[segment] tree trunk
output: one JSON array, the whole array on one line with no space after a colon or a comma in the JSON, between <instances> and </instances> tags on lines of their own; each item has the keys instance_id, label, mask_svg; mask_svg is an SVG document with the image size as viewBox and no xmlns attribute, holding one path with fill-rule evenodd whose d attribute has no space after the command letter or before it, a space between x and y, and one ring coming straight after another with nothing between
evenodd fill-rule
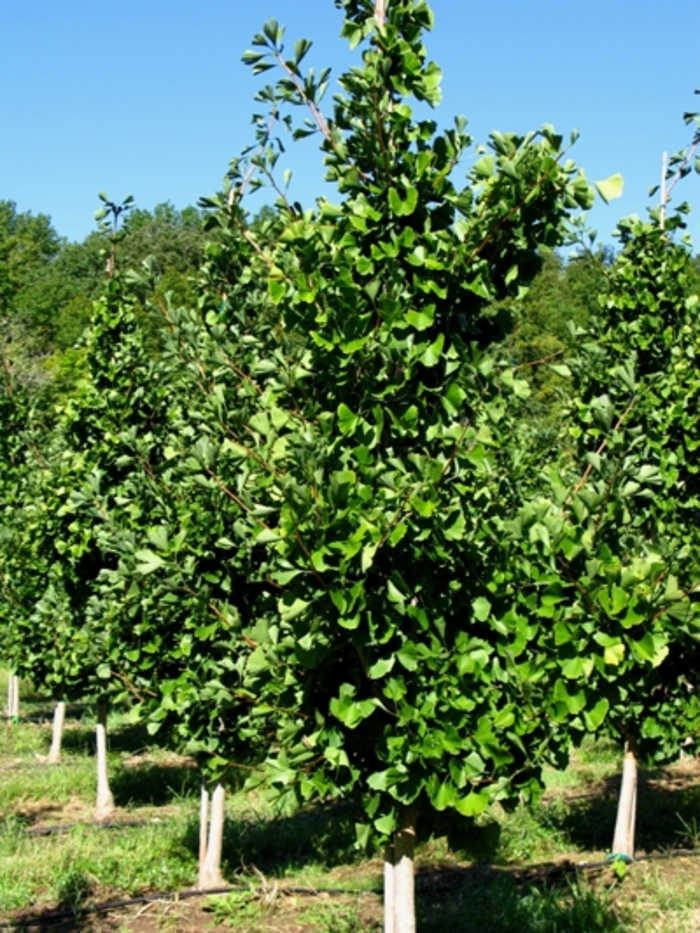
<instances>
[{"instance_id":1,"label":"tree trunk","mask_svg":"<svg viewBox=\"0 0 700 933\"><path fill-rule=\"evenodd\" d=\"M626 856L630 859L634 859L636 815L638 772L638 766L634 743L628 740L625 745L622 777L615 830L612 848L612 855Z\"/></svg>"},{"instance_id":2,"label":"tree trunk","mask_svg":"<svg viewBox=\"0 0 700 933\"><path fill-rule=\"evenodd\" d=\"M107 704L105 700L100 700L97 705L96 743L97 747L97 798L95 814L97 820L105 820L113 814L115 808L113 796L109 787L107 765L107 745L106 736L107 714Z\"/></svg>"},{"instance_id":3,"label":"tree trunk","mask_svg":"<svg viewBox=\"0 0 700 933\"><path fill-rule=\"evenodd\" d=\"M208 821L209 807L209 793L205 781L202 781L200 803L199 832L199 858L198 865L201 867L205 863L207 851Z\"/></svg>"},{"instance_id":4,"label":"tree trunk","mask_svg":"<svg viewBox=\"0 0 700 933\"><path fill-rule=\"evenodd\" d=\"M387 0L375 0L375 17L380 27L383 27L385 22Z\"/></svg>"},{"instance_id":5,"label":"tree trunk","mask_svg":"<svg viewBox=\"0 0 700 933\"><path fill-rule=\"evenodd\" d=\"M209 793L206 785L203 781L200 811L200 852L198 890L208 890L225 887L225 882L221 873L221 864L225 810L225 789L221 783L215 784L211 797L211 810L209 814Z\"/></svg>"},{"instance_id":6,"label":"tree trunk","mask_svg":"<svg viewBox=\"0 0 700 933\"><path fill-rule=\"evenodd\" d=\"M385 857L384 882L384 916L385 920L384 933L416 933L415 906L414 859L416 828L418 811L410 806L401 813L399 828L387 849Z\"/></svg>"},{"instance_id":7,"label":"tree trunk","mask_svg":"<svg viewBox=\"0 0 700 933\"><path fill-rule=\"evenodd\" d=\"M8 680L7 715L8 718L16 721L19 717L19 695L20 691L19 684L19 678L16 674L10 673Z\"/></svg>"},{"instance_id":8,"label":"tree trunk","mask_svg":"<svg viewBox=\"0 0 700 933\"><path fill-rule=\"evenodd\" d=\"M56 704L54 712L51 744L47 758L47 763L52 764L56 764L61 761L62 739L64 725L66 704L63 700Z\"/></svg>"},{"instance_id":9,"label":"tree trunk","mask_svg":"<svg viewBox=\"0 0 700 933\"><path fill-rule=\"evenodd\" d=\"M384 933L395 933L395 896L394 873L395 853L394 839L388 843L385 854L384 867L384 888L383 892L384 910Z\"/></svg>"}]
</instances>

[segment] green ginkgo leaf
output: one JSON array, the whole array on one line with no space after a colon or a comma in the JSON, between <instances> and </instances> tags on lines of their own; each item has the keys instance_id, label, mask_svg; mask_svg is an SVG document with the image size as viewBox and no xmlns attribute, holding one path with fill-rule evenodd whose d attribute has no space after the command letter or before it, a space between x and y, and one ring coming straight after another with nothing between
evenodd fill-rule
<instances>
[{"instance_id":1,"label":"green ginkgo leaf","mask_svg":"<svg viewBox=\"0 0 700 933\"><path fill-rule=\"evenodd\" d=\"M614 199L618 198L622 195L624 183L622 175L619 172L602 181L595 181L594 185L600 197L607 203Z\"/></svg>"}]
</instances>

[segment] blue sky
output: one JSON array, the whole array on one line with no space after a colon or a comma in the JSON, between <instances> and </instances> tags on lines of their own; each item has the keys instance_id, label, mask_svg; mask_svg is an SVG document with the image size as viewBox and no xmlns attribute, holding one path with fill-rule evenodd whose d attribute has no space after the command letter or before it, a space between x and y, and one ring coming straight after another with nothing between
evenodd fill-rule
<instances>
[{"instance_id":1,"label":"blue sky","mask_svg":"<svg viewBox=\"0 0 700 933\"><path fill-rule=\"evenodd\" d=\"M261 83L239 59L264 21L273 17L286 24L289 43L302 36L315 42L306 64L331 65L336 76L357 59L339 36L342 16L331 0L205 0L59 0L1 0L0 15L0 198L16 201L19 210L48 213L60 235L81 240L92 228L99 190L116 200L131 192L145 209L166 200L181 208L216 190L231 158L252 140L253 95ZM626 183L623 198L595 208L588 219L607 243L618 217L647 209L647 188L659 180L662 151L674 152L687 144L692 132L682 123L682 113L700 106L693 92L699 85L700 3L692 2L671 8L658 0L556 0L432 0L437 28L425 38L430 55L443 69L443 103L436 113L440 125L450 125L455 114L464 114L475 141L485 141L490 130L525 132L549 121L566 136L576 126L582 133L571 154L594 180L621 172ZM322 166L314 140L291 146L283 164L293 168L292 196L308 206L324 190ZM700 201L700 176L689 176L677 190L690 204ZM700 244L700 207L689 223L696 245Z\"/></svg>"}]
</instances>

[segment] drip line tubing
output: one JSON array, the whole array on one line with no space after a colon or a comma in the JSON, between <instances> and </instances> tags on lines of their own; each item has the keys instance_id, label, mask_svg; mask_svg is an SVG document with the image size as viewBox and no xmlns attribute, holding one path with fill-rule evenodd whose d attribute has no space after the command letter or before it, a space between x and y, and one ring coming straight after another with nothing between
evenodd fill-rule
<instances>
[{"instance_id":1,"label":"drip line tubing","mask_svg":"<svg viewBox=\"0 0 700 933\"><path fill-rule=\"evenodd\" d=\"M24 772L44 767L54 769L65 767L84 765L87 761L94 768L94 755L89 758L76 758L69 757L55 763L46 761L39 760L31 762L20 762L13 764L0 767L0 772Z\"/></svg>"},{"instance_id":2,"label":"drip line tubing","mask_svg":"<svg viewBox=\"0 0 700 933\"><path fill-rule=\"evenodd\" d=\"M133 820L135 821L125 821L103 822L59 824L45 827L24 827L23 832L28 835L36 837L42 837L69 832L72 828L81 827L95 828L102 830L141 827L152 825L161 825L162 821Z\"/></svg>"},{"instance_id":3,"label":"drip line tubing","mask_svg":"<svg viewBox=\"0 0 700 933\"><path fill-rule=\"evenodd\" d=\"M220 896L232 893L248 892L253 896L257 890L249 885L238 884L208 890L188 889L180 891L159 893L105 902L99 904L43 913L34 917L22 916L14 920L0 921L0 930L24 929L59 923L64 920L81 918L107 913L128 907L159 902L172 902L199 897ZM561 872L566 874L570 873L596 871L611 866L611 859L605 859L600 861L579 863L565 862L558 866L554 865L537 866L513 869L500 869L514 875L546 875ZM364 895L383 896L380 888L329 888L284 886L278 889L280 894L313 897L322 894L329 896L340 896ZM632 860L632 864L652 860L666 860L677 858L700 857L700 851L683 849L662 853L652 853ZM430 891L438 891L443 889L438 885L431 885ZM443 887L452 892L455 888L455 884Z\"/></svg>"},{"instance_id":4,"label":"drip line tubing","mask_svg":"<svg viewBox=\"0 0 700 933\"><path fill-rule=\"evenodd\" d=\"M255 889L247 885L233 885L209 890L189 889L175 892L159 893L106 902L99 904L43 913L34 917L21 917L14 920L0 921L0 929L13 930L48 925L70 919L83 918L90 915L98 915L133 906L161 902L173 902L198 897L221 896L226 894L246 892L255 893ZM286 887L278 889L280 894L302 896L315 896L319 894L331 895L382 895L381 890L370 889L310 888Z\"/></svg>"}]
</instances>

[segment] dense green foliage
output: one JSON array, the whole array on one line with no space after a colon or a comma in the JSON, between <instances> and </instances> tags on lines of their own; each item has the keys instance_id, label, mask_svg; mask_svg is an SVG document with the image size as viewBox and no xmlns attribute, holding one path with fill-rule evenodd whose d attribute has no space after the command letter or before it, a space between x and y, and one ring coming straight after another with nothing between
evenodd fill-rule
<instances>
[{"instance_id":1,"label":"dense green foliage","mask_svg":"<svg viewBox=\"0 0 700 933\"><path fill-rule=\"evenodd\" d=\"M358 65L342 76L331 119L321 111L328 75L301 71L310 43L300 39L286 58L281 26L268 22L244 58L258 74L277 67L280 77L257 95L268 112L255 118L256 146L231 164L222 192L181 213L163 204L151 214L101 197L106 227L82 244L61 244L46 218L27 218L8 205L2 249L3 316L18 337L5 365L1 557L5 649L13 664L57 695L128 693L151 728L196 757L209 780L263 759L269 782L306 800L351 797L358 803L358 840L388 839L406 819L454 835L490 804L537 797L544 763L560 763L583 734L609 728L660 760L697 728L698 476L697 272L687 245L674 237L682 217L621 222L619 256L582 254L564 266L555 250L567 240L571 215L592 203L594 191L550 125L523 136L493 133L459 187L456 169L473 145L462 117L447 131L413 115L411 103L438 104L440 73L422 43L433 16L424 0L393 0L378 20L370 0L344 0L344 36L362 52ZM274 135L278 120L297 137L316 134L339 199L306 211L286 199L275 177L283 145ZM90 303L92 324L80 343L82 381L58 385L59 408L44 423L26 413L50 411L52 397L23 375L48 351L66 361ZM244 195L266 182L280 195L275 208L249 223ZM108 275L96 298L99 263Z\"/></svg>"},{"instance_id":2,"label":"dense green foliage","mask_svg":"<svg viewBox=\"0 0 700 933\"><path fill-rule=\"evenodd\" d=\"M672 239L673 230L682 225L678 214L661 227L656 216L645 222L633 219L620 225L622 252L613 266L601 313L593 319L592 341L583 343L577 373L578 391L575 441L581 462L587 460L591 474L586 479L586 518L601 563L584 571L579 557L567 561L569 575L585 588L591 584L590 598L604 610L595 637L607 655L607 664L616 664L614 699L610 697L612 726L640 746L641 755L658 761L670 759L684 737L698 738L697 662L698 506L698 338L694 266L687 246ZM590 684L602 696L610 696L610 687L592 678Z\"/></svg>"},{"instance_id":3,"label":"dense green foliage","mask_svg":"<svg viewBox=\"0 0 700 933\"><path fill-rule=\"evenodd\" d=\"M518 297L539 266L539 248L557 245L568 210L591 203L592 191L573 163L560 167L561 138L549 127L523 138L496 133L460 191L450 174L471 142L460 119L442 136L432 121L413 122L409 98L437 103L439 70L427 60L420 32L432 23L425 4L396 3L388 10L386 27L377 34L364 9L346 15L345 33L352 39L370 38L360 66L340 80L347 96L336 98L333 119L321 125L328 174L345 197L338 206L322 201L318 217L287 208L287 230L269 259L268 292L289 327L310 336L293 382L288 364L270 369L275 405L255 425L273 479L270 506L280 510L264 533L274 537L275 580L286 589L280 602L281 638L274 654L288 665L283 706L304 713L282 717L282 750L270 763L276 783L294 786L303 798L356 794L366 809L360 836L392 834L403 808L418 807L425 818L448 809L471 817L494 800L536 792L538 771L552 735L535 711L538 691L548 687L536 659L515 663L512 638L534 643L540 631L502 608L492 614L485 597L487 582L503 569L505 553L498 545L501 524L518 494L513 474L511 401L527 391L502 351L507 316L494 311L499 302ZM280 32L271 24L255 43L262 51L248 58L254 67L277 60L287 74L278 85L279 102L316 106L296 59L283 59Z\"/></svg>"},{"instance_id":4,"label":"dense green foliage","mask_svg":"<svg viewBox=\"0 0 700 933\"><path fill-rule=\"evenodd\" d=\"M106 265L111 249L108 231L97 230L80 243L67 242L56 233L48 216L19 212L13 202L0 202L0 323L2 327L1 349L4 357L11 362L14 380L25 384L47 411L73 394L79 382L86 377L85 354L80 341L91 319L94 301L99 298L104 286ZM121 264L137 266L150 256L161 277L161 292L172 291L182 300L192 300L189 278L197 272L205 237L200 210L189 207L180 212L167 203L156 206L153 212L133 209L122 229L118 249ZM150 328L151 341L157 344L157 324L151 319Z\"/></svg>"}]
</instances>

